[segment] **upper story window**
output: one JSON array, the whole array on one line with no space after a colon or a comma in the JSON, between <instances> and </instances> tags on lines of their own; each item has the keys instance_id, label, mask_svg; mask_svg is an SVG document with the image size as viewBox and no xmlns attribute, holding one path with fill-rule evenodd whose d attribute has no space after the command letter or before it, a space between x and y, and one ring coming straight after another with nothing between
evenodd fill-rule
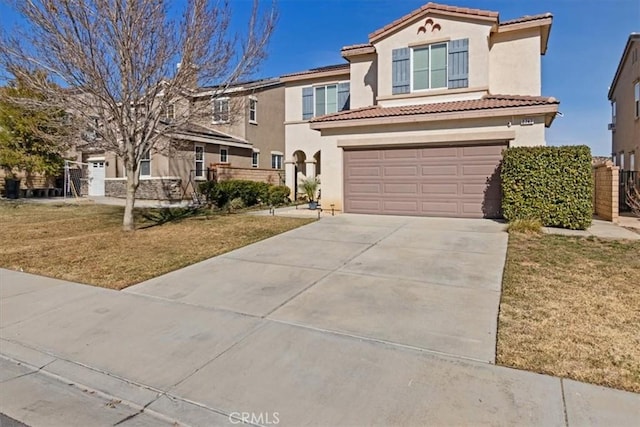
<instances>
[{"instance_id":1,"label":"upper story window","mask_svg":"<svg viewBox=\"0 0 640 427\"><path fill-rule=\"evenodd\" d=\"M350 86L349 82L336 83L303 88L302 98L303 110L303 118L304 120L319 116L349 109L350 99Z\"/></svg>"},{"instance_id":2,"label":"upper story window","mask_svg":"<svg viewBox=\"0 0 640 427\"><path fill-rule=\"evenodd\" d=\"M469 44L468 39L460 39L426 45L393 49L392 54L392 94L404 94L416 91L423 91L433 89L447 89L465 88L469 86Z\"/></svg>"},{"instance_id":3,"label":"upper story window","mask_svg":"<svg viewBox=\"0 0 640 427\"><path fill-rule=\"evenodd\" d=\"M144 152L140 161L140 176L144 176L146 177L151 176L151 158L150 151L148 150Z\"/></svg>"},{"instance_id":4,"label":"upper story window","mask_svg":"<svg viewBox=\"0 0 640 427\"><path fill-rule=\"evenodd\" d=\"M442 43L412 49L412 90L415 91L428 89L447 88L447 45Z\"/></svg>"},{"instance_id":5,"label":"upper story window","mask_svg":"<svg viewBox=\"0 0 640 427\"><path fill-rule=\"evenodd\" d=\"M175 118L175 108L174 104L170 104L166 106L165 114L164 114L166 119L169 120L174 120Z\"/></svg>"},{"instance_id":6,"label":"upper story window","mask_svg":"<svg viewBox=\"0 0 640 427\"><path fill-rule=\"evenodd\" d=\"M635 114L635 118L639 118L640 116L640 82L636 82L634 86L634 98Z\"/></svg>"},{"instance_id":7,"label":"upper story window","mask_svg":"<svg viewBox=\"0 0 640 427\"><path fill-rule=\"evenodd\" d=\"M612 123L614 124L616 123L617 107L616 101L612 101L611 103L611 107Z\"/></svg>"},{"instance_id":8,"label":"upper story window","mask_svg":"<svg viewBox=\"0 0 640 427\"><path fill-rule=\"evenodd\" d=\"M217 123L224 123L229 122L229 98L220 98L214 100L213 110L213 121Z\"/></svg>"},{"instance_id":9,"label":"upper story window","mask_svg":"<svg viewBox=\"0 0 640 427\"><path fill-rule=\"evenodd\" d=\"M257 105L258 103L257 99L253 97L249 99L249 122L255 124L257 124Z\"/></svg>"}]
</instances>

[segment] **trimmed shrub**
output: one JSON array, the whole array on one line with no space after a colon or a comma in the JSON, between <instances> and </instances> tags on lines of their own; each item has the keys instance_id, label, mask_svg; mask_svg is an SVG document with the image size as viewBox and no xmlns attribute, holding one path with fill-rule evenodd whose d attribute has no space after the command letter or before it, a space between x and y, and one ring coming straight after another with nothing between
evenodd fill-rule
<instances>
[{"instance_id":1,"label":"trimmed shrub","mask_svg":"<svg viewBox=\"0 0 640 427\"><path fill-rule=\"evenodd\" d=\"M268 203L273 206L278 206L286 204L289 202L289 198L290 190L287 186L270 186L268 193Z\"/></svg>"},{"instance_id":2,"label":"trimmed shrub","mask_svg":"<svg viewBox=\"0 0 640 427\"><path fill-rule=\"evenodd\" d=\"M223 207L232 200L240 198L246 207L254 206L262 202L267 202L269 198L269 191L270 185L266 183L244 180L229 180L211 184L201 185L201 191L207 196L208 200L214 203L218 207Z\"/></svg>"},{"instance_id":3,"label":"trimmed shrub","mask_svg":"<svg viewBox=\"0 0 640 427\"><path fill-rule=\"evenodd\" d=\"M510 221L521 219L539 219L542 225L574 229L585 229L591 225L593 212L592 199L592 170L590 149L586 146L566 146L562 147L513 147L504 151L501 176L503 194L502 207L504 217Z\"/></svg>"}]
</instances>

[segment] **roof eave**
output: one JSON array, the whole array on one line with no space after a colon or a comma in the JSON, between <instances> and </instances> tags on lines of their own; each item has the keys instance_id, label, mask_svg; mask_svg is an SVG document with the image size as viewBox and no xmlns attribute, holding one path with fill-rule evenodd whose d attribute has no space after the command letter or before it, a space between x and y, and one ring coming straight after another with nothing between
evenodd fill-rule
<instances>
[{"instance_id":1,"label":"roof eave","mask_svg":"<svg viewBox=\"0 0 640 427\"><path fill-rule=\"evenodd\" d=\"M498 25L496 32L501 33L524 30L532 28L540 28L541 43L540 50L541 55L545 55L548 48L548 42L553 21L553 17L551 16L542 18L508 25Z\"/></svg>"},{"instance_id":2,"label":"roof eave","mask_svg":"<svg viewBox=\"0 0 640 427\"><path fill-rule=\"evenodd\" d=\"M406 124L422 122L442 121L451 120L463 120L475 118L496 117L518 115L551 115L555 116L558 111L558 103L544 105L489 108L473 110L457 111L437 113L429 113L410 115L404 115L357 119L331 120L310 122L310 129L315 130L320 130L334 128L369 126L396 124ZM547 122L545 119L545 126L550 127L553 117Z\"/></svg>"},{"instance_id":3,"label":"roof eave","mask_svg":"<svg viewBox=\"0 0 640 427\"><path fill-rule=\"evenodd\" d=\"M435 9L431 8L427 8L425 9L416 11L411 13L400 19L398 23L386 29L380 29L369 34L369 42L373 44L387 37L401 29L417 21L430 14L456 18L486 22L495 24L498 20L498 14L490 16L479 15Z\"/></svg>"},{"instance_id":4,"label":"roof eave","mask_svg":"<svg viewBox=\"0 0 640 427\"><path fill-rule=\"evenodd\" d=\"M343 69L325 71L317 72L312 72L298 75L281 77L280 80L285 83L301 81L321 78L342 76L350 74L350 69L347 67Z\"/></svg>"},{"instance_id":5,"label":"roof eave","mask_svg":"<svg viewBox=\"0 0 640 427\"><path fill-rule=\"evenodd\" d=\"M611 85L608 94L608 98L611 102L613 93L617 84L618 79L621 72L624 64L629 53L632 45L634 41L640 41L640 33L631 33L628 38L615 74Z\"/></svg>"}]
</instances>

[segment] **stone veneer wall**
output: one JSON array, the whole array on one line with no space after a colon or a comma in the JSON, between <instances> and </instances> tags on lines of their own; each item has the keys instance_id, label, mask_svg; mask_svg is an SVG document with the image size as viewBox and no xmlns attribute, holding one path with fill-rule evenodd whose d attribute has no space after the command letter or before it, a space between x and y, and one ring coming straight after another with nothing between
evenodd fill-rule
<instances>
[{"instance_id":1,"label":"stone veneer wall","mask_svg":"<svg viewBox=\"0 0 640 427\"><path fill-rule=\"evenodd\" d=\"M233 179L263 182L275 185L284 185L284 171L277 169L268 169L248 168L232 167L224 165L213 165L211 166L215 171L215 176L217 181L223 181Z\"/></svg>"},{"instance_id":2,"label":"stone veneer wall","mask_svg":"<svg viewBox=\"0 0 640 427\"><path fill-rule=\"evenodd\" d=\"M619 215L619 168L615 166L609 161L593 166L593 176L594 184L593 199L594 211L596 215L602 219L615 222Z\"/></svg>"},{"instance_id":3,"label":"stone veneer wall","mask_svg":"<svg viewBox=\"0 0 640 427\"><path fill-rule=\"evenodd\" d=\"M178 200L182 198L183 192L180 178L153 178L151 179L141 179L136 194L136 199L167 200ZM119 179L107 178L105 181L105 195L109 197L113 197L126 198L126 183L125 179Z\"/></svg>"}]
</instances>

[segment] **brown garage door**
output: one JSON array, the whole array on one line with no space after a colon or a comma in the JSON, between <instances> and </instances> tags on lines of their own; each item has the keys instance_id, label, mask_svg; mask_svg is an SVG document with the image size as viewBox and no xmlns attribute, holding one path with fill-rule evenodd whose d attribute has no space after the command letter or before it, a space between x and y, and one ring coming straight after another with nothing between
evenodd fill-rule
<instances>
[{"instance_id":1,"label":"brown garage door","mask_svg":"<svg viewBox=\"0 0 640 427\"><path fill-rule=\"evenodd\" d=\"M499 166L506 143L491 145L467 145L386 149L348 150L344 152L344 181L345 212L381 214L491 218L500 217L501 192L500 187Z\"/></svg>"}]
</instances>

